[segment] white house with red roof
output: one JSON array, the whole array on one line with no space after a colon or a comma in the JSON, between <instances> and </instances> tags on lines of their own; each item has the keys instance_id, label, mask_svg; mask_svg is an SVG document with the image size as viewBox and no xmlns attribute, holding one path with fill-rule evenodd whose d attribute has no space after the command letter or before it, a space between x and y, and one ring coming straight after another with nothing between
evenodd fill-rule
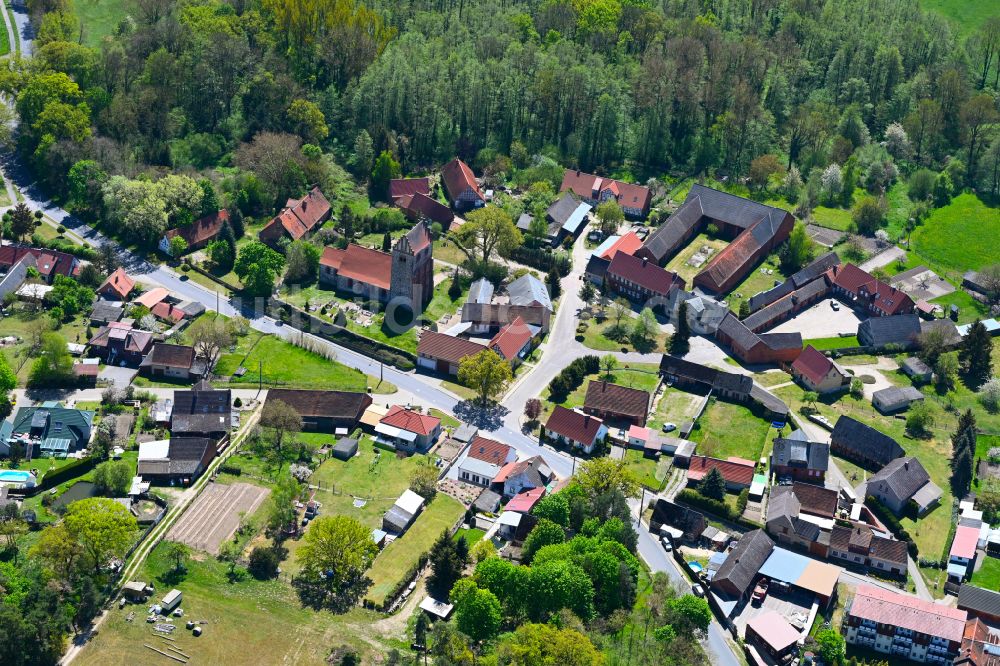
<instances>
[{"instance_id":1,"label":"white house with red roof","mask_svg":"<svg viewBox=\"0 0 1000 666\"><path fill-rule=\"evenodd\" d=\"M834 293L841 295L847 301L867 311L870 315L880 317L914 313L915 303L905 292L880 280L853 264L848 263L833 267L828 274Z\"/></svg>"},{"instance_id":2,"label":"white house with red roof","mask_svg":"<svg viewBox=\"0 0 1000 666\"><path fill-rule=\"evenodd\" d=\"M481 190L472 170L467 164L458 158L454 158L442 168L441 175L445 190L452 207L458 210L467 210L484 206L486 202L485 196Z\"/></svg>"},{"instance_id":3,"label":"white house with red roof","mask_svg":"<svg viewBox=\"0 0 1000 666\"><path fill-rule=\"evenodd\" d=\"M394 446L397 450L410 451L426 451L437 439L441 433L441 419L399 406L394 404L374 428L378 439Z\"/></svg>"},{"instance_id":4,"label":"white house with red roof","mask_svg":"<svg viewBox=\"0 0 1000 666\"><path fill-rule=\"evenodd\" d=\"M125 301L135 286L135 280L130 277L126 272L124 268L119 267L105 280L97 290L98 294L107 299L121 301Z\"/></svg>"},{"instance_id":5,"label":"white house with red roof","mask_svg":"<svg viewBox=\"0 0 1000 666\"><path fill-rule=\"evenodd\" d=\"M517 316L513 321L502 327L489 343L487 347L495 352L503 359L509 362L514 367L520 364L530 353L532 349L535 331L539 331L538 327L529 327L521 317Z\"/></svg>"},{"instance_id":6,"label":"white house with red roof","mask_svg":"<svg viewBox=\"0 0 1000 666\"><path fill-rule=\"evenodd\" d=\"M534 456L524 460L509 463L502 468L493 481L493 488L504 497L511 498L527 490L547 487L555 477L552 471L540 456Z\"/></svg>"},{"instance_id":7,"label":"white house with red roof","mask_svg":"<svg viewBox=\"0 0 1000 666\"><path fill-rule=\"evenodd\" d=\"M809 344L791 365L791 374L809 390L823 394L839 391L849 386L851 377L835 362Z\"/></svg>"},{"instance_id":8,"label":"white house with red roof","mask_svg":"<svg viewBox=\"0 0 1000 666\"><path fill-rule=\"evenodd\" d=\"M567 447L578 449L587 454L592 453L597 444L603 440L608 434L608 429L603 420L597 417L557 405L553 410L543 429L543 438Z\"/></svg>"},{"instance_id":9,"label":"white house with red roof","mask_svg":"<svg viewBox=\"0 0 1000 666\"><path fill-rule=\"evenodd\" d=\"M582 172L578 170L566 170L560 192L571 191L588 203L595 206L610 199L617 202L626 216L633 218L643 218L648 215L652 197L650 189L646 187Z\"/></svg>"},{"instance_id":10,"label":"white house with red roof","mask_svg":"<svg viewBox=\"0 0 1000 666\"><path fill-rule=\"evenodd\" d=\"M516 460L516 450L509 446L498 441L476 435L470 444L464 456L457 465L457 475L459 480L488 488L504 466Z\"/></svg>"}]
</instances>

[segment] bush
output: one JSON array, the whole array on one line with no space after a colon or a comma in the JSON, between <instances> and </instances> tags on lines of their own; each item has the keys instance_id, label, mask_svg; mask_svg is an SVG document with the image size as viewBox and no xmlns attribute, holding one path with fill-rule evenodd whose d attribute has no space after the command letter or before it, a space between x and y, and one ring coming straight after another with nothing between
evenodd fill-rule
<instances>
[{"instance_id":1,"label":"bush","mask_svg":"<svg viewBox=\"0 0 1000 666\"><path fill-rule=\"evenodd\" d=\"M228 463L221 465L218 469L218 473L229 474L235 476L241 476L242 472L241 467L233 464Z\"/></svg>"},{"instance_id":2,"label":"bush","mask_svg":"<svg viewBox=\"0 0 1000 666\"><path fill-rule=\"evenodd\" d=\"M709 498L692 489L686 488L677 495L677 499L681 502L728 520L736 520L739 516L734 516L733 512L725 502Z\"/></svg>"},{"instance_id":3,"label":"bush","mask_svg":"<svg viewBox=\"0 0 1000 666\"><path fill-rule=\"evenodd\" d=\"M57 228L57 232L60 234L64 234L66 231L66 227L60 224Z\"/></svg>"},{"instance_id":4,"label":"bush","mask_svg":"<svg viewBox=\"0 0 1000 666\"><path fill-rule=\"evenodd\" d=\"M249 560L248 570L253 577L259 580L266 580L275 578L277 576L279 567L281 560L281 553L278 547L267 547L259 546L254 548L250 555Z\"/></svg>"},{"instance_id":5,"label":"bush","mask_svg":"<svg viewBox=\"0 0 1000 666\"><path fill-rule=\"evenodd\" d=\"M580 386L584 378L588 375L597 373L600 369L600 358L594 355L588 355L574 360L568 365L555 377L551 381L549 385L551 401L562 402L573 391Z\"/></svg>"}]
</instances>

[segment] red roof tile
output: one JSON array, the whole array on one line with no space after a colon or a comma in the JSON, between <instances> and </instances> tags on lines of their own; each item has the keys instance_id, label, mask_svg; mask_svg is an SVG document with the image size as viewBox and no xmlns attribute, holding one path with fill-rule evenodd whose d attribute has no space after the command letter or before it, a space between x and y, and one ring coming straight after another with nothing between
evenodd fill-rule
<instances>
[{"instance_id":1,"label":"red roof tile","mask_svg":"<svg viewBox=\"0 0 1000 666\"><path fill-rule=\"evenodd\" d=\"M848 616L872 621L876 623L898 627L956 642L962 642L968 612L920 599L914 596L893 592L867 584L858 585Z\"/></svg>"},{"instance_id":2,"label":"red roof tile","mask_svg":"<svg viewBox=\"0 0 1000 666\"><path fill-rule=\"evenodd\" d=\"M182 345L178 345L162 343L158 343L153 345L146 362L152 365L160 365L177 368L190 369L195 361L195 351L193 347Z\"/></svg>"},{"instance_id":3,"label":"red roof tile","mask_svg":"<svg viewBox=\"0 0 1000 666\"><path fill-rule=\"evenodd\" d=\"M609 190L621 206L646 210L652 198L649 188L612 179L604 178L574 170L566 170L560 192L569 190L581 197L588 200L599 200L601 191Z\"/></svg>"},{"instance_id":4,"label":"red roof tile","mask_svg":"<svg viewBox=\"0 0 1000 666\"><path fill-rule=\"evenodd\" d=\"M430 195L430 189L429 178L423 178L391 179L389 185L389 196L392 200L405 195L413 195L417 194Z\"/></svg>"},{"instance_id":5,"label":"red roof tile","mask_svg":"<svg viewBox=\"0 0 1000 666\"><path fill-rule=\"evenodd\" d=\"M444 166L441 171L442 179L449 197L453 201L460 195L468 189L472 189L480 200L486 200L481 191L472 171L470 167L457 157Z\"/></svg>"},{"instance_id":6,"label":"red roof tile","mask_svg":"<svg viewBox=\"0 0 1000 666\"><path fill-rule=\"evenodd\" d=\"M421 193L410 195L402 195L394 200L397 206L412 218L424 217L434 222L440 223L447 229L455 219L453 211L447 206L429 196Z\"/></svg>"},{"instance_id":7,"label":"red roof tile","mask_svg":"<svg viewBox=\"0 0 1000 666\"><path fill-rule=\"evenodd\" d=\"M533 508L542 498L546 492L545 487L537 487L517 494L504 506L504 510L522 513L529 513Z\"/></svg>"},{"instance_id":8,"label":"red roof tile","mask_svg":"<svg viewBox=\"0 0 1000 666\"><path fill-rule=\"evenodd\" d=\"M334 268L335 270L339 270L345 254L345 250L333 247L325 247L320 259L320 265Z\"/></svg>"},{"instance_id":9,"label":"red roof tile","mask_svg":"<svg viewBox=\"0 0 1000 666\"><path fill-rule=\"evenodd\" d=\"M129 277L123 268L118 268L106 279L99 288L98 293L115 296L120 300L124 300L135 286L135 281Z\"/></svg>"},{"instance_id":10,"label":"red roof tile","mask_svg":"<svg viewBox=\"0 0 1000 666\"><path fill-rule=\"evenodd\" d=\"M648 392L643 390L619 385L600 380L593 380L588 383L584 404L584 409L588 411L592 410L599 413L609 413L645 422L649 409L650 396Z\"/></svg>"},{"instance_id":11,"label":"red roof tile","mask_svg":"<svg viewBox=\"0 0 1000 666\"><path fill-rule=\"evenodd\" d=\"M870 285L875 282L875 278L865 271L853 264L848 263L833 268L833 284L851 293L856 295L863 286Z\"/></svg>"},{"instance_id":12,"label":"red roof tile","mask_svg":"<svg viewBox=\"0 0 1000 666\"><path fill-rule=\"evenodd\" d=\"M294 240L298 240L308 233L329 216L331 208L329 203L318 187L314 187L301 199L289 199L284 210L264 227L259 234L260 239L273 240L281 237L282 231Z\"/></svg>"},{"instance_id":13,"label":"red roof tile","mask_svg":"<svg viewBox=\"0 0 1000 666\"><path fill-rule=\"evenodd\" d=\"M643 242L634 231L630 231L623 235L600 256L606 259L613 259L616 253L621 252L632 255L642 246Z\"/></svg>"},{"instance_id":14,"label":"red roof tile","mask_svg":"<svg viewBox=\"0 0 1000 666\"><path fill-rule=\"evenodd\" d=\"M489 463L501 466L505 465L510 457L513 451L512 447L498 441L479 436L476 436L471 442L467 456L479 460Z\"/></svg>"},{"instance_id":15,"label":"red roof tile","mask_svg":"<svg viewBox=\"0 0 1000 666\"><path fill-rule=\"evenodd\" d=\"M950 556L959 558L972 559L976 556L977 545L980 531L979 528L961 525L957 527L950 551Z\"/></svg>"},{"instance_id":16,"label":"red roof tile","mask_svg":"<svg viewBox=\"0 0 1000 666\"><path fill-rule=\"evenodd\" d=\"M91 364L85 364L80 363L73 365L73 375L79 377L97 377L100 371L100 367L97 363Z\"/></svg>"},{"instance_id":17,"label":"red roof tile","mask_svg":"<svg viewBox=\"0 0 1000 666\"><path fill-rule=\"evenodd\" d=\"M37 269L41 275L48 277L53 274L57 274L71 277L79 271L79 262L73 255L55 250L42 249L7 245L2 245L0 249L0 266L8 269L27 255L35 256Z\"/></svg>"},{"instance_id":18,"label":"red roof tile","mask_svg":"<svg viewBox=\"0 0 1000 666\"><path fill-rule=\"evenodd\" d=\"M446 361L452 363L460 363L465 357L474 355L486 349L483 345L458 337L432 331L425 331L420 336L417 349L418 355L433 359Z\"/></svg>"},{"instance_id":19,"label":"red roof tile","mask_svg":"<svg viewBox=\"0 0 1000 666\"><path fill-rule=\"evenodd\" d=\"M502 327L487 346L495 351L508 361L516 358L519 353L532 339L532 332L521 317L517 316L512 322Z\"/></svg>"},{"instance_id":20,"label":"red roof tile","mask_svg":"<svg viewBox=\"0 0 1000 666\"><path fill-rule=\"evenodd\" d=\"M224 225L229 219L229 210L222 209L214 213L203 217L189 225L184 226L167 231L165 236L168 240L178 235L184 239L191 248L201 247L207 242L216 238Z\"/></svg>"},{"instance_id":21,"label":"red roof tile","mask_svg":"<svg viewBox=\"0 0 1000 666\"><path fill-rule=\"evenodd\" d=\"M367 248L351 243L346 250L338 270L338 275L360 282L376 286L386 290L390 290L391 255L377 250Z\"/></svg>"},{"instance_id":22,"label":"red roof tile","mask_svg":"<svg viewBox=\"0 0 1000 666\"><path fill-rule=\"evenodd\" d=\"M551 431L577 442L588 445L595 441L603 423L600 418L582 413L557 405L553 410L545 426L546 430Z\"/></svg>"},{"instance_id":23,"label":"red roof tile","mask_svg":"<svg viewBox=\"0 0 1000 666\"><path fill-rule=\"evenodd\" d=\"M440 426L441 420L436 417L426 415L394 405L380 422L384 424L421 435L429 435L436 428Z\"/></svg>"},{"instance_id":24,"label":"red roof tile","mask_svg":"<svg viewBox=\"0 0 1000 666\"><path fill-rule=\"evenodd\" d=\"M642 288L654 294L666 297L674 286L682 287L683 283L675 273L666 270L654 263L619 251L614 256L608 268L607 274L638 285Z\"/></svg>"},{"instance_id":25,"label":"red roof tile","mask_svg":"<svg viewBox=\"0 0 1000 666\"><path fill-rule=\"evenodd\" d=\"M688 480L699 481L713 468L717 468L727 482L749 486L752 481L754 473L754 465L732 460L722 460L700 455L692 455L690 461L688 472Z\"/></svg>"},{"instance_id":26,"label":"red roof tile","mask_svg":"<svg viewBox=\"0 0 1000 666\"><path fill-rule=\"evenodd\" d=\"M150 311L153 315L161 319L168 320L174 323L181 321L187 315L184 311L165 301L161 301L153 306Z\"/></svg>"},{"instance_id":27,"label":"red roof tile","mask_svg":"<svg viewBox=\"0 0 1000 666\"><path fill-rule=\"evenodd\" d=\"M814 384L819 384L833 366L833 362L827 357L816 349L811 344L805 348L792 365L792 370L802 375Z\"/></svg>"}]
</instances>

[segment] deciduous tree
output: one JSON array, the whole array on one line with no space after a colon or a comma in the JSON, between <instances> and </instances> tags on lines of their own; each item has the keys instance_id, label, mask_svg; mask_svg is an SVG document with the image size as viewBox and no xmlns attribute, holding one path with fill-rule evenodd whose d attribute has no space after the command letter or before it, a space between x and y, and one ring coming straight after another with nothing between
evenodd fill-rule
<instances>
[{"instance_id":1,"label":"deciduous tree","mask_svg":"<svg viewBox=\"0 0 1000 666\"><path fill-rule=\"evenodd\" d=\"M475 390L478 394L480 402L484 404L496 398L502 394L512 379L513 375L509 363L500 357L497 353L490 349L486 349L476 354L463 358L459 366L458 379L462 384Z\"/></svg>"},{"instance_id":2,"label":"deciduous tree","mask_svg":"<svg viewBox=\"0 0 1000 666\"><path fill-rule=\"evenodd\" d=\"M210 317L201 317L188 328L187 334L198 358L204 363L206 376L210 377L221 354L222 350L228 348L233 342L232 335L225 321Z\"/></svg>"},{"instance_id":3,"label":"deciduous tree","mask_svg":"<svg viewBox=\"0 0 1000 666\"><path fill-rule=\"evenodd\" d=\"M281 255L265 245L257 241L251 241L241 248L234 266L234 271L241 280L247 291L251 294L261 296L269 296L273 292L275 283L284 265L284 259Z\"/></svg>"},{"instance_id":4,"label":"deciduous tree","mask_svg":"<svg viewBox=\"0 0 1000 666\"><path fill-rule=\"evenodd\" d=\"M101 498L88 498L71 503L68 508L64 520L67 530L79 543L94 569L98 571L108 564L111 559L123 557L136 538L137 523L135 518L123 505L111 499Z\"/></svg>"}]
</instances>

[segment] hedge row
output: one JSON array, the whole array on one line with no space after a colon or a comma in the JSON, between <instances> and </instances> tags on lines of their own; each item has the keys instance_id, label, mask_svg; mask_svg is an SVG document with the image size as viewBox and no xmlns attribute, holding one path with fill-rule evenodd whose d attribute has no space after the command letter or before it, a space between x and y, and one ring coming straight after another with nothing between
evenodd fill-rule
<instances>
[{"instance_id":1,"label":"hedge row","mask_svg":"<svg viewBox=\"0 0 1000 666\"><path fill-rule=\"evenodd\" d=\"M401 578L387 595L381 605L377 605L367 600L363 603L365 607L372 608L381 612L386 612L426 565L429 559L429 552L425 552L419 556L417 561Z\"/></svg>"},{"instance_id":2,"label":"hedge row","mask_svg":"<svg viewBox=\"0 0 1000 666\"><path fill-rule=\"evenodd\" d=\"M555 377L549 383L550 399L554 402L563 402L567 396L579 387L587 375L597 373L600 369L600 358L594 355L587 355L574 360L568 365Z\"/></svg>"},{"instance_id":3,"label":"hedge row","mask_svg":"<svg viewBox=\"0 0 1000 666\"><path fill-rule=\"evenodd\" d=\"M569 256L563 253L557 253L538 248L529 248L522 245L513 250L511 258L519 263L547 272L554 267L562 278L568 275L572 266Z\"/></svg>"},{"instance_id":4,"label":"hedge row","mask_svg":"<svg viewBox=\"0 0 1000 666\"><path fill-rule=\"evenodd\" d=\"M727 520L734 521L739 518L725 502L704 496L695 490L689 488L685 488L678 494L677 499L682 502L710 513Z\"/></svg>"},{"instance_id":5,"label":"hedge row","mask_svg":"<svg viewBox=\"0 0 1000 666\"><path fill-rule=\"evenodd\" d=\"M92 261L97 258L97 252L90 247L77 245L66 239L60 239L46 240L36 233L32 235L31 240L33 247L45 248L64 252L85 260Z\"/></svg>"},{"instance_id":6,"label":"hedge row","mask_svg":"<svg viewBox=\"0 0 1000 666\"><path fill-rule=\"evenodd\" d=\"M99 463L98 457L87 457L79 459L57 469L45 473L40 483L34 488L34 493L41 492L52 488L63 482L81 475L89 471Z\"/></svg>"},{"instance_id":7,"label":"hedge row","mask_svg":"<svg viewBox=\"0 0 1000 666\"><path fill-rule=\"evenodd\" d=\"M885 524L896 537L907 544L907 549L910 557L917 558L918 554L918 547L908 532L902 525L896 515L881 503L877 498L869 495L865 500L865 502L880 521Z\"/></svg>"}]
</instances>

